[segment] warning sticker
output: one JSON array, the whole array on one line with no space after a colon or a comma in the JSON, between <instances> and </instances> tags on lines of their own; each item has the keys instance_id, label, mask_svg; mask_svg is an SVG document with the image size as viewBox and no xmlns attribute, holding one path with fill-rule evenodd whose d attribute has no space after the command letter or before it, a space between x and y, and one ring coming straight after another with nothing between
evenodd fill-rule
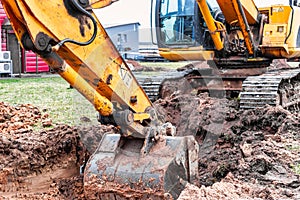
<instances>
[{"instance_id":1,"label":"warning sticker","mask_svg":"<svg viewBox=\"0 0 300 200\"><path fill-rule=\"evenodd\" d=\"M284 12L284 8L282 7L275 7L275 9L274 7L272 11L275 12Z\"/></svg>"},{"instance_id":2,"label":"warning sticker","mask_svg":"<svg viewBox=\"0 0 300 200\"><path fill-rule=\"evenodd\" d=\"M133 77L124 64L123 62L120 68L118 73L126 86L129 88L132 82L133 78Z\"/></svg>"}]
</instances>

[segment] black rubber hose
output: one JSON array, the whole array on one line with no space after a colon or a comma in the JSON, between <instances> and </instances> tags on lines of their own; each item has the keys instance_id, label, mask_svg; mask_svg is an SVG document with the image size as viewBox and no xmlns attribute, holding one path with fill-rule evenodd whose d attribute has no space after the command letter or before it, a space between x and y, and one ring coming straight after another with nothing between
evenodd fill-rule
<instances>
[{"instance_id":1,"label":"black rubber hose","mask_svg":"<svg viewBox=\"0 0 300 200\"><path fill-rule=\"evenodd\" d=\"M65 43L72 43L80 46L84 46L88 45L93 42L96 37L97 33L97 22L93 16L92 14L91 14L82 7L77 1L78 0L71 0L74 6L81 12L86 15L91 19L93 23L94 31L92 36L88 41L84 42L79 42L69 38L64 39L59 42L56 46L60 47L61 46Z\"/></svg>"},{"instance_id":2,"label":"black rubber hose","mask_svg":"<svg viewBox=\"0 0 300 200\"><path fill-rule=\"evenodd\" d=\"M286 44L288 39L291 35L293 26L294 14L294 9L292 5L290 6L292 10L292 15L290 28L289 33L285 40L285 42Z\"/></svg>"},{"instance_id":3,"label":"black rubber hose","mask_svg":"<svg viewBox=\"0 0 300 200\"><path fill-rule=\"evenodd\" d=\"M246 27L246 30L249 36L250 40L251 43L253 47L254 55L256 54L257 48L255 45L254 41L252 37L249 25L244 11L241 3L240 0L236 0L237 4L238 4L238 8L242 16L244 23Z\"/></svg>"}]
</instances>

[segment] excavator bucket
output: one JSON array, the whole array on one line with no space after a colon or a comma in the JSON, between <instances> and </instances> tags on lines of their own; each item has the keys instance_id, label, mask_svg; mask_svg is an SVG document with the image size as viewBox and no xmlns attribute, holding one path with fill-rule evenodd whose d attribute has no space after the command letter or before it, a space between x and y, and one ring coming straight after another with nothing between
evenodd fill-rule
<instances>
[{"instance_id":1,"label":"excavator bucket","mask_svg":"<svg viewBox=\"0 0 300 200\"><path fill-rule=\"evenodd\" d=\"M84 186L85 194L88 199L177 199L184 188L187 182L192 182L197 178L198 172L198 158L199 148L197 143L193 136L177 137L166 136L160 139L151 149L149 153L144 155L140 153L144 142L142 139L132 139L124 138L117 134L107 134L103 136L98 148L90 158L86 166L84 174Z\"/></svg>"}]
</instances>

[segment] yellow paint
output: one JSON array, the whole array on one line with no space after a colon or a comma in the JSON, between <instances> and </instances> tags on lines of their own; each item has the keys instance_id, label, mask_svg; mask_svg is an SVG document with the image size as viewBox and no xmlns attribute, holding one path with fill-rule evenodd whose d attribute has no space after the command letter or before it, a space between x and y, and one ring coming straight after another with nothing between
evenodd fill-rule
<instances>
[{"instance_id":1,"label":"yellow paint","mask_svg":"<svg viewBox=\"0 0 300 200\"><path fill-rule=\"evenodd\" d=\"M159 54L165 58L169 60L175 61L194 60L213 60L215 55L214 51L208 51L204 50L201 48L196 48L192 47L194 48L178 49L174 49L160 48L159 50Z\"/></svg>"},{"instance_id":2,"label":"yellow paint","mask_svg":"<svg viewBox=\"0 0 300 200\"><path fill-rule=\"evenodd\" d=\"M92 8L96 9L105 7L111 4L112 2L112 0L91 0L89 1L91 6L92 6Z\"/></svg>"},{"instance_id":3,"label":"yellow paint","mask_svg":"<svg viewBox=\"0 0 300 200\"><path fill-rule=\"evenodd\" d=\"M146 113L135 113L134 116L134 121L137 121L141 123L145 120L148 119L150 119L150 114Z\"/></svg>"},{"instance_id":4,"label":"yellow paint","mask_svg":"<svg viewBox=\"0 0 300 200\"><path fill-rule=\"evenodd\" d=\"M236 21L238 17L236 12L235 9L236 0L217 0L218 3L226 20L227 23L230 24L235 21ZM241 3L248 23L251 25L257 24L258 22L257 23L258 10L253 0L240 0Z\"/></svg>"},{"instance_id":5,"label":"yellow paint","mask_svg":"<svg viewBox=\"0 0 300 200\"><path fill-rule=\"evenodd\" d=\"M254 24L258 22L256 20L258 15L258 11L256 6L253 1L254 0L240 1L242 5L243 11L245 15L246 19L246 22L244 19L242 13L239 8L238 3L239 0L217 0L220 7L224 15L227 22L227 23L231 24L236 21L237 21L241 30L249 54L252 55L254 54L254 44L253 44L251 39L251 35L248 33L246 24Z\"/></svg>"},{"instance_id":6,"label":"yellow paint","mask_svg":"<svg viewBox=\"0 0 300 200\"><path fill-rule=\"evenodd\" d=\"M80 46L73 44L67 43L60 48L57 53L84 79L101 95L107 97L109 100L118 102L123 105L127 105L135 112L144 112L147 107L152 106L151 102L136 80L126 64L116 49L98 20L98 33L96 38L93 43L87 46ZM35 41L36 36L39 32L43 32L58 41L68 38L83 42L87 41L93 35L93 28L91 20L84 17L86 24L79 24L82 21L70 15L66 9L63 0L50 1L30 0L22 1L17 1L18 7L21 11L27 29L32 37L32 40ZM130 103L130 96L137 96L137 103L133 104ZM125 78L129 76L133 77L130 85L126 85ZM121 69L128 76L122 77L118 74ZM112 80L107 84L107 79L112 76ZM84 35L80 34L80 29L84 30ZM18 27L18 22L15 23Z\"/></svg>"},{"instance_id":7,"label":"yellow paint","mask_svg":"<svg viewBox=\"0 0 300 200\"><path fill-rule=\"evenodd\" d=\"M67 65L63 66L63 71L58 72L61 77L65 79L65 80L82 94L86 99L92 103L97 111L103 116L108 116L113 114L113 106L111 102L105 97L100 95L99 93L94 90L94 88L89 85L77 72L73 70L73 68L66 64Z\"/></svg>"},{"instance_id":8,"label":"yellow paint","mask_svg":"<svg viewBox=\"0 0 300 200\"><path fill-rule=\"evenodd\" d=\"M260 12L266 14L268 18L268 24L265 24L263 34L263 41L261 46L260 46L262 53L266 56L274 58L299 58L300 54L300 49L297 45L297 41L300 22L300 7L293 7L294 12L290 6L277 5L270 7L264 8L260 8Z\"/></svg>"},{"instance_id":9,"label":"yellow paint","mask_svg":"<svg viewBox=\"0 0 300 200\"><path fill-rule=\"evenodd\" d=\"M249 58L253 58L258 55L264 58L270 58L274 59L283 58L299 58L300 52L299 41L297 45L300 20L300 8L280 5L257 9L257 8L253 0L240 0L247 21L245 22L238 6L238 0L217 0L218 3L225 17L226 22L230 25L240 27L240 31L231 32L229 36L235 36L241 40L244 40L249 55L253 55ZM170 48L159 48L160 55L169 60L175 61L188 60L210 60L214 59L215 53L214 51L207 51L201 46L196 47ZM197 0L198 5L209 30L214 43L216 51L222 49L223 47L224 38L222 38L220 33L224 30L224 25L219 22L216 22L212 17L205 1ZM263 32L262 44L255 44L255 40L258 38L258 25L260 24L258 16L260 14L266 15L267 19L262 30ZM250 25L250 31L257 29L257 30L249 33L246 24ZM254 54L254 50L259 53ZM230 60L230 55L227 56Z\"/></svg>"},{"instance_id":10,"label":"yellow paint","mask_svg":"<svg viewBox=\"0 0 300 200\"><path fill-rule=\"evenodd\" d=\"M210 12L210 11L206 2L206 0L197 0L197 2L203 17L205 21L210 32L210 34L215 45L215 48L219 51L223 49L224 47L223 43L220 36L220 31L226 31L219 26L218 27L218 23L216 23L213 17Z\"/></svg>"}]
</instances>

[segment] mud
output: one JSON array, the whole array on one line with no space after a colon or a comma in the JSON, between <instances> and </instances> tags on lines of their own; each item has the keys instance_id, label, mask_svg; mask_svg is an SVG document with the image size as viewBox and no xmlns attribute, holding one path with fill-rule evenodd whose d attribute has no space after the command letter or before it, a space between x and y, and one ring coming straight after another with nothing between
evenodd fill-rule
<instances>
[{"instance_id":1,"label":"mud","mask_svg":"<svg viewBox=\"0 0 300 200\"><path fill-rule=\"evenodd\" d=\"M186 187L178 199L296 199L300 199L300 179L299 174L300 156L300 115L297 111L291 112L280 107L266 107L254 110L239 110L237 100L218 99L210 97L206 94L195 95L180 95L172 94L170 97L156 101L155 106L165 120L173 123L177 128L177 136L194 135L200 146L199 163L199 176L196 181ZM30 104L26 105L14 106L0 102L0 199L87 199L84 194L83 179L81 172L84 164L96 148L104 133L119 133L115 127L101 125L74 127L66 125L55 125L51 123L52 128L35 131L36 124L52 121L49 115Z\"/></svg>"},{"instance_id":2,"label":"mud","mask_svg":"<svg viewBox=\"0 0 300 200\"><path fill-rule=\"evenodd\" d=\"M0 128L1 132L0 139L0 199L85 199L82 172L84 165L92 153L97 147L101 138L104 133L115 133L119 131L115 127L99 125L74 127L66 125L56 125L52 124L51 119L45 110L40 111L37 107L29 104L14 106L0 101ZM40 124L45 128L39 131L35 131L35 127Z\"/></svg>"},{"instance_id":3,"label":"mud","mask_svg":"<svg viewBox=\"0 0 300 200\"><path fill-rule=\"evenodd\" d=\"M238 110L238 102L221 99L210 98L206 93L199 95L174 95L170 98L162 99L156 102L156 106L162 113L166 113L165 119L176 124L177 128L177 135L189 135L194 134L200 145L199 166L199 175L198 180L192 185L188 185L185 190L181 195L179 199L251 199L255 198L266 199L300 199L300 181L299 174L295 174L295 166L299 166L300 161L299 153L300 131L299 114L296 112L292 113L280 107L269 107L253 110Z\"/></svg>"}]
</instances>

